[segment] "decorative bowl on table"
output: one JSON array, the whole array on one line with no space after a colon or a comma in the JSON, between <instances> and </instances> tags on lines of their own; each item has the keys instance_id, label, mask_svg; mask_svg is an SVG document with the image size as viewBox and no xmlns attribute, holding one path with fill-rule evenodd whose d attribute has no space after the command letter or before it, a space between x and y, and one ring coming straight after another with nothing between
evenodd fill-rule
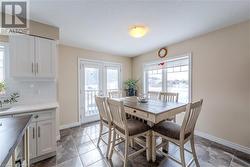
<instances>
[{"instance_id":1,"label":"decorative bowl on table","mask_svg":"<svg viewBox=\"0 0 250 167\"><path fill-rule=\"evenodd\" d=\"M148 101L148 100L147 96L141 96L137 97L138 102L143 103L147 103Z\"/></svg>"}]
</instances>

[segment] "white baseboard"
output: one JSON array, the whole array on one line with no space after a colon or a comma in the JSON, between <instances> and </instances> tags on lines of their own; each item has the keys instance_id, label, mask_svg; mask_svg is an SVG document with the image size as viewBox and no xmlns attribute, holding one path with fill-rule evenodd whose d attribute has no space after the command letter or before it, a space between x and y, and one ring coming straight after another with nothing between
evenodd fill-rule
<instances>
[{"instance_id":1,"label":"white baseboard","mask_svg":"<svg viewBox=\"0 0 250 167\"><path fill-rule=\"evenodd\" d=\"M202 137L215 142L226 146L245 153L248 154L250 154L250 148L248 147L243 146L236 143L231 142L227 140L219 138L215 136L213 136L209 134L203 132L197 131L195 131L195 135Z\"/></svg>"},{"instance_id":2,"label":"white baseboard","mask_svg":"<svg viewBox=\"0 0 250 167\"><path fill-rule=\"evenodd\" d=\"M72 123L67 124L63 125L60 125L60 130L74 127L79 126L82 124L79 122L74 122Z\"/></svg>"}]
</instances>

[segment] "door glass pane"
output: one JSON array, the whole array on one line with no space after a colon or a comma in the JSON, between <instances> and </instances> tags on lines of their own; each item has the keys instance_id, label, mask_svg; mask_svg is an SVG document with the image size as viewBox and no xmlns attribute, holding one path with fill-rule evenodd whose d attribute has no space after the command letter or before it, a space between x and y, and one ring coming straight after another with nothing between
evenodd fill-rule
<instances>
[{"instance_id":1,"label":"door glass pane","mask_svg":"<svg viewBox=\"0 0 250 167\"><path fill-rule=\"evenodd\" d=\"M85 71L85 116L88 116L97 115L98 113L97 107L95 103L95 95L98 95L100 91L99 84L99 68L92 68L86 67L84 71Z\"/></svg>"},{"instance_id":2,"label":"door glass pane","mask_svg":"<svg viewBox=\"0 0 250 167\"><path fill-rule=\"evenodd\" d=\"M108 92L114 90L118 90L119 88L119 69L111 68L107 68L107 88Z\"/></svg>"},{"instance_id":3,"label":"door glass pane","mask_svg":"<svg viewBox=\"0 0 250 167\"><path fill-rule=\"evenodd\" d=\"M163 70L161 69L157 69L159 70L151 70L147 71L147 82L146 80L148 87L148 89L146 90L151 91L162 91L162 74Z\"/></svg>"}]
</instances>

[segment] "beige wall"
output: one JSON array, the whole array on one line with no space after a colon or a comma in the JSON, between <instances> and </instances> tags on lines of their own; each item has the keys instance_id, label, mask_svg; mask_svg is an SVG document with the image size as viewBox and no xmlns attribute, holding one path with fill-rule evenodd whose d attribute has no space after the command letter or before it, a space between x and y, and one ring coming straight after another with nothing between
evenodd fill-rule
<instances>
[{"instance_id":1,"label":"beige wall","mask_svg":"<svg viewBox=\"0 0 250 167\"><path fill-rule=\"evenodd\" d=\"M226 140L248 147L250 147L250 21L209 33L205 35L172 45L168 46L169 56L179 55L184 53L191 52L193 56L193 77L192 81L193 85L192 92L194 101L203 97L204 101L203 109L198 121L197 129L201 131ZM133 58L133 79L142 78L142 66L145 62L149 62L153 60L159 60L157 57L157 50Z\"/></svg>"},{"instance_id":2,"label":"beige wall","mask_svg":"<svg viewBox=\"0 0 250 167\"><path fill-rule=\"evenodd\" d=\"M86 59L97 60L101 60L105 61L121 63L122 65L122 76L123 81L131 78L131 73L132 67L131 58L126 57L114 56L106 54L82 49L63 45L59 45L59 82L59 93L60 115L60 125L64 125L77 122L78 120L78 89L77 91L78 83L78 73L77 69L78 61L78 57Z\"/></svg>"}]
</instances>

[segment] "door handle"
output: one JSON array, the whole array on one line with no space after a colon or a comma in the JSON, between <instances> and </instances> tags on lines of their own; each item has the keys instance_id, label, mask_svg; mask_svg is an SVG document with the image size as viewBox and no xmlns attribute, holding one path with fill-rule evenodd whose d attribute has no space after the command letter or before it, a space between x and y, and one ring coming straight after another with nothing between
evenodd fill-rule
<instances>
[{"instance_id":1,"label":"door handle","mask_svg":"<svg viewBox=\"0 0 250 167\"><path fill-rule=\"evenodd\" d=\"M38 126L38 136L40 139L40 126Z\"/></svg>"}]
</instances>

